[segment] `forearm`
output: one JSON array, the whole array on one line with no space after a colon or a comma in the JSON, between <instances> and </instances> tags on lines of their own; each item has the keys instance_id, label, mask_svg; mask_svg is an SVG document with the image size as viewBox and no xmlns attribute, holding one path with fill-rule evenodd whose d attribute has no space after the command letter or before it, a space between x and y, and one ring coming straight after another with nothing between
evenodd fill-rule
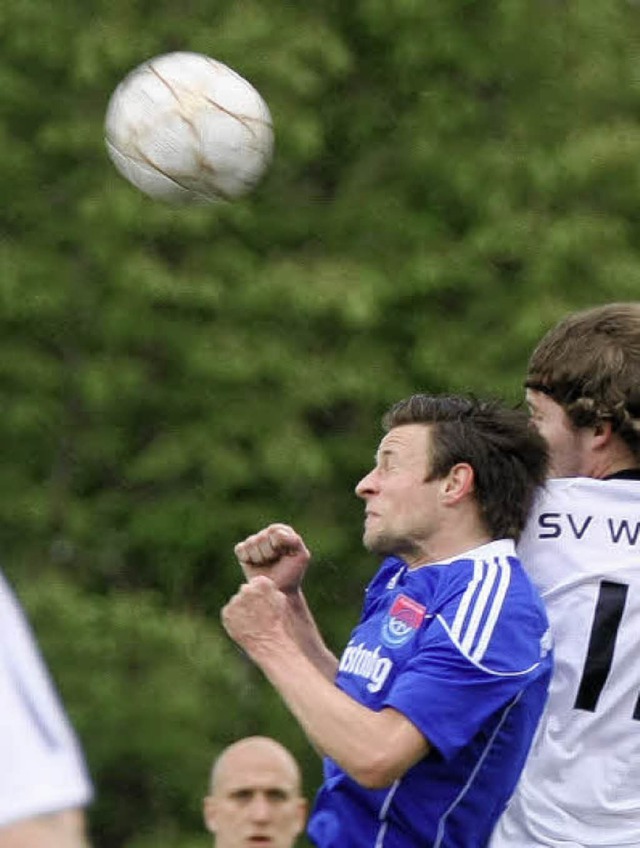
<instances>
[{"instance_id":1,"label":"forearm","mask_svg":"<svg viewBox=\"0 0 640 848\"><path fill-rule=\"evenodd\" d=\"M312 635L313 650L320 650L321 659L314 662L298 643L291 620L292 615L287 597L266 576L258 576L239 588L238 592L223 609L221 615L226 630L260 668L277 690L315 747L335 761L359 783L372 788L388 785L429 752L429 746L423 735L406 717L393 709L371 710L341 691L325 674L331 664ZM293 615L303 622L309 610L303 603Z\"/></svg>"},{"instance_id":2,"label":"forearm","mask_svg":"<svg viewBox=\"0 0 640 848\"><path fill-rule=\"evenodd\" d=\"M338 668L338 660L326 645L318 628L301 589L296 592L287 594L287 607L290 630L299 648L316 669L329 681L334 681Z\"/></svg>"},{"instance_id":3,"label":"forearm","mask_svg":"<svg viewBox=\"0 0 640 848\"><path fill-rule=\"evenodd\" d=\"M253 654L253 658L276 689L315 747L330 758L362 785L374 788L388 785L428 752L428 744L418 731L401 715L392 710L374 711L360 704L330 682L312 662L293 645L279 643Z\"/></svg>"},{"instance_id":4,"label":"forearm","mask_svg":"<svg viewBox=\"0 0 640 848\"><path fill-rule=\"evenodd\" d=\"M0 828L0 848L90 848L85 831L84 815L81 810L75 809L30 818Z\"/></svg>"}]
</instances>

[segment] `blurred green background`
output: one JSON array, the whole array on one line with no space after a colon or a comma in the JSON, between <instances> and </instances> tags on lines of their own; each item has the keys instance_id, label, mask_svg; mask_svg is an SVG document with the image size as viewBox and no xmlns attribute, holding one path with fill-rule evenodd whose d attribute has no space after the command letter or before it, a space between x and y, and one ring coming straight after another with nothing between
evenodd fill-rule
<instances>
[{"instance_id":1,"label":"blurred green background","mask_svg":"<svg viewBox=\"0 0 640 848\"><path fill-rule=\"evenodd\" d=\"M95 848L203 848L210 843L199 814L211 759L225 744L246 733L270 733L289 745L302 762L309 795L321 780L318 760L273 692L224 636L218 610L240 581L231 549L241 537L276 519L295 525L316 555L307 591L328 641L338 652L360 610L362 587L376 566L360 545L362 510L352 490L373 459L383 409L412 391L471 391L518 400L527 356L539 335L568 310L608 301L637 299L640 285L640 4L627 0L310 0L302 5L268 0L154 0L11 0L0 9L0 388L1 394L0 557L20 593L86 750L98 793L90 818ZM231 65L256 86L270 105L276 129L276 157L266 179L247 200L203 208L171 208L145 198L116 174L103 149L103 118L110 93L123 76L146 58L173 50L201 51Z\"/></svg>"}]
</instances>

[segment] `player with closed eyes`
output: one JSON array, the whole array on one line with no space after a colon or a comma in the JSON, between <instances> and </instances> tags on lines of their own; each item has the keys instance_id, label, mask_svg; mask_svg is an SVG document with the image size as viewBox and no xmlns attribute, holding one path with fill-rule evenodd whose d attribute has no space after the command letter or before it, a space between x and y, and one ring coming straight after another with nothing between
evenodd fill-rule
<instances>
[{"instance_id":1,"label":"player with closed eyes","mask_svg":"<svg viewBox=\"0 0 640 848\"><path fill-rule=\"evenodd\" d=\"M273 683L314 746L324 755L324 781L316 798L308 826L309 839L320 848L483 848L517 781L545 702L551 667L547 618L540 599L515 554L515 543L525 522L536 488L546 476L547 449L523 413L489 402L452 396L415 395L395 405L387 414L374 468L357 484L356 493L364 502L364 546L383 562L366 589L362 616L339 659L327 648L306 603L300 584L311 556L301 537L289 525L273 524L235 546L236 555L248 580L221 613L226 629Z\"/></svg>"}]
</instances>

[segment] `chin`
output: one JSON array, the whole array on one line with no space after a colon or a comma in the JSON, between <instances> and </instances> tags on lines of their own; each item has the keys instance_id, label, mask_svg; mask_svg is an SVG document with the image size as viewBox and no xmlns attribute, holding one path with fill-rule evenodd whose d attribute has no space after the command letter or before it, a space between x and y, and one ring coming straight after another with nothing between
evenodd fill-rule
<instances>
[{"instance_id":1,"label":"chin","mask_svg":"<svg viewBox=\"0 0 640 848\"><path fill-rule=\"evenodd\" d=\"M380 557L386 557L392 555L397 551L397 547L391 539L377 535L370 535L365 534L363 538L363 545L369 552Z\"/></svg>"}]
</instances>

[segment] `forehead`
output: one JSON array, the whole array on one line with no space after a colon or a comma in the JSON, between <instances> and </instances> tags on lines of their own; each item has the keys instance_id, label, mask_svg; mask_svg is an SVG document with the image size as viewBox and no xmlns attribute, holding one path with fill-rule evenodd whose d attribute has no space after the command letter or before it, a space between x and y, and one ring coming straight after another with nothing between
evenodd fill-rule
<instances>
[{"instance_id":1,"label":"forehead","mask_svg":"<svg viewBox=\"0 0 640 848\"><path fill-rule=\"evenodd\" d=\"M550 417L555 416L561 417L565 415L565 411L561 405L546 393L535 389L527 388L525 393L525 397L527 404L531 409Z\"/></svg>"},{"instance_id":2,"label":"forehead","mask_svg":"<svg viewBox=\"0 0 640 848\"><path fill-rule=\"evenodd\" d=\"M379 458L384 456L419 457L424 458L429 447L431 438L431 425L412 423L395 427L388 432L381 441L377 453Z\"/></svg>"},{"instance_id":3,"label":"forehead","mask_svg":"<svg viewBox=\"0 0 640 848\"><path fill-rule=\"evenodd\" d=\"M288 792L293 792L299 783L295 767L283 756L279 755L278 751L268 752L244 751L229 755L218 770L215 781L215 792L221 794L230 794L242 789L257 789L278 788Z\"/></svg>"}]
</instances>

